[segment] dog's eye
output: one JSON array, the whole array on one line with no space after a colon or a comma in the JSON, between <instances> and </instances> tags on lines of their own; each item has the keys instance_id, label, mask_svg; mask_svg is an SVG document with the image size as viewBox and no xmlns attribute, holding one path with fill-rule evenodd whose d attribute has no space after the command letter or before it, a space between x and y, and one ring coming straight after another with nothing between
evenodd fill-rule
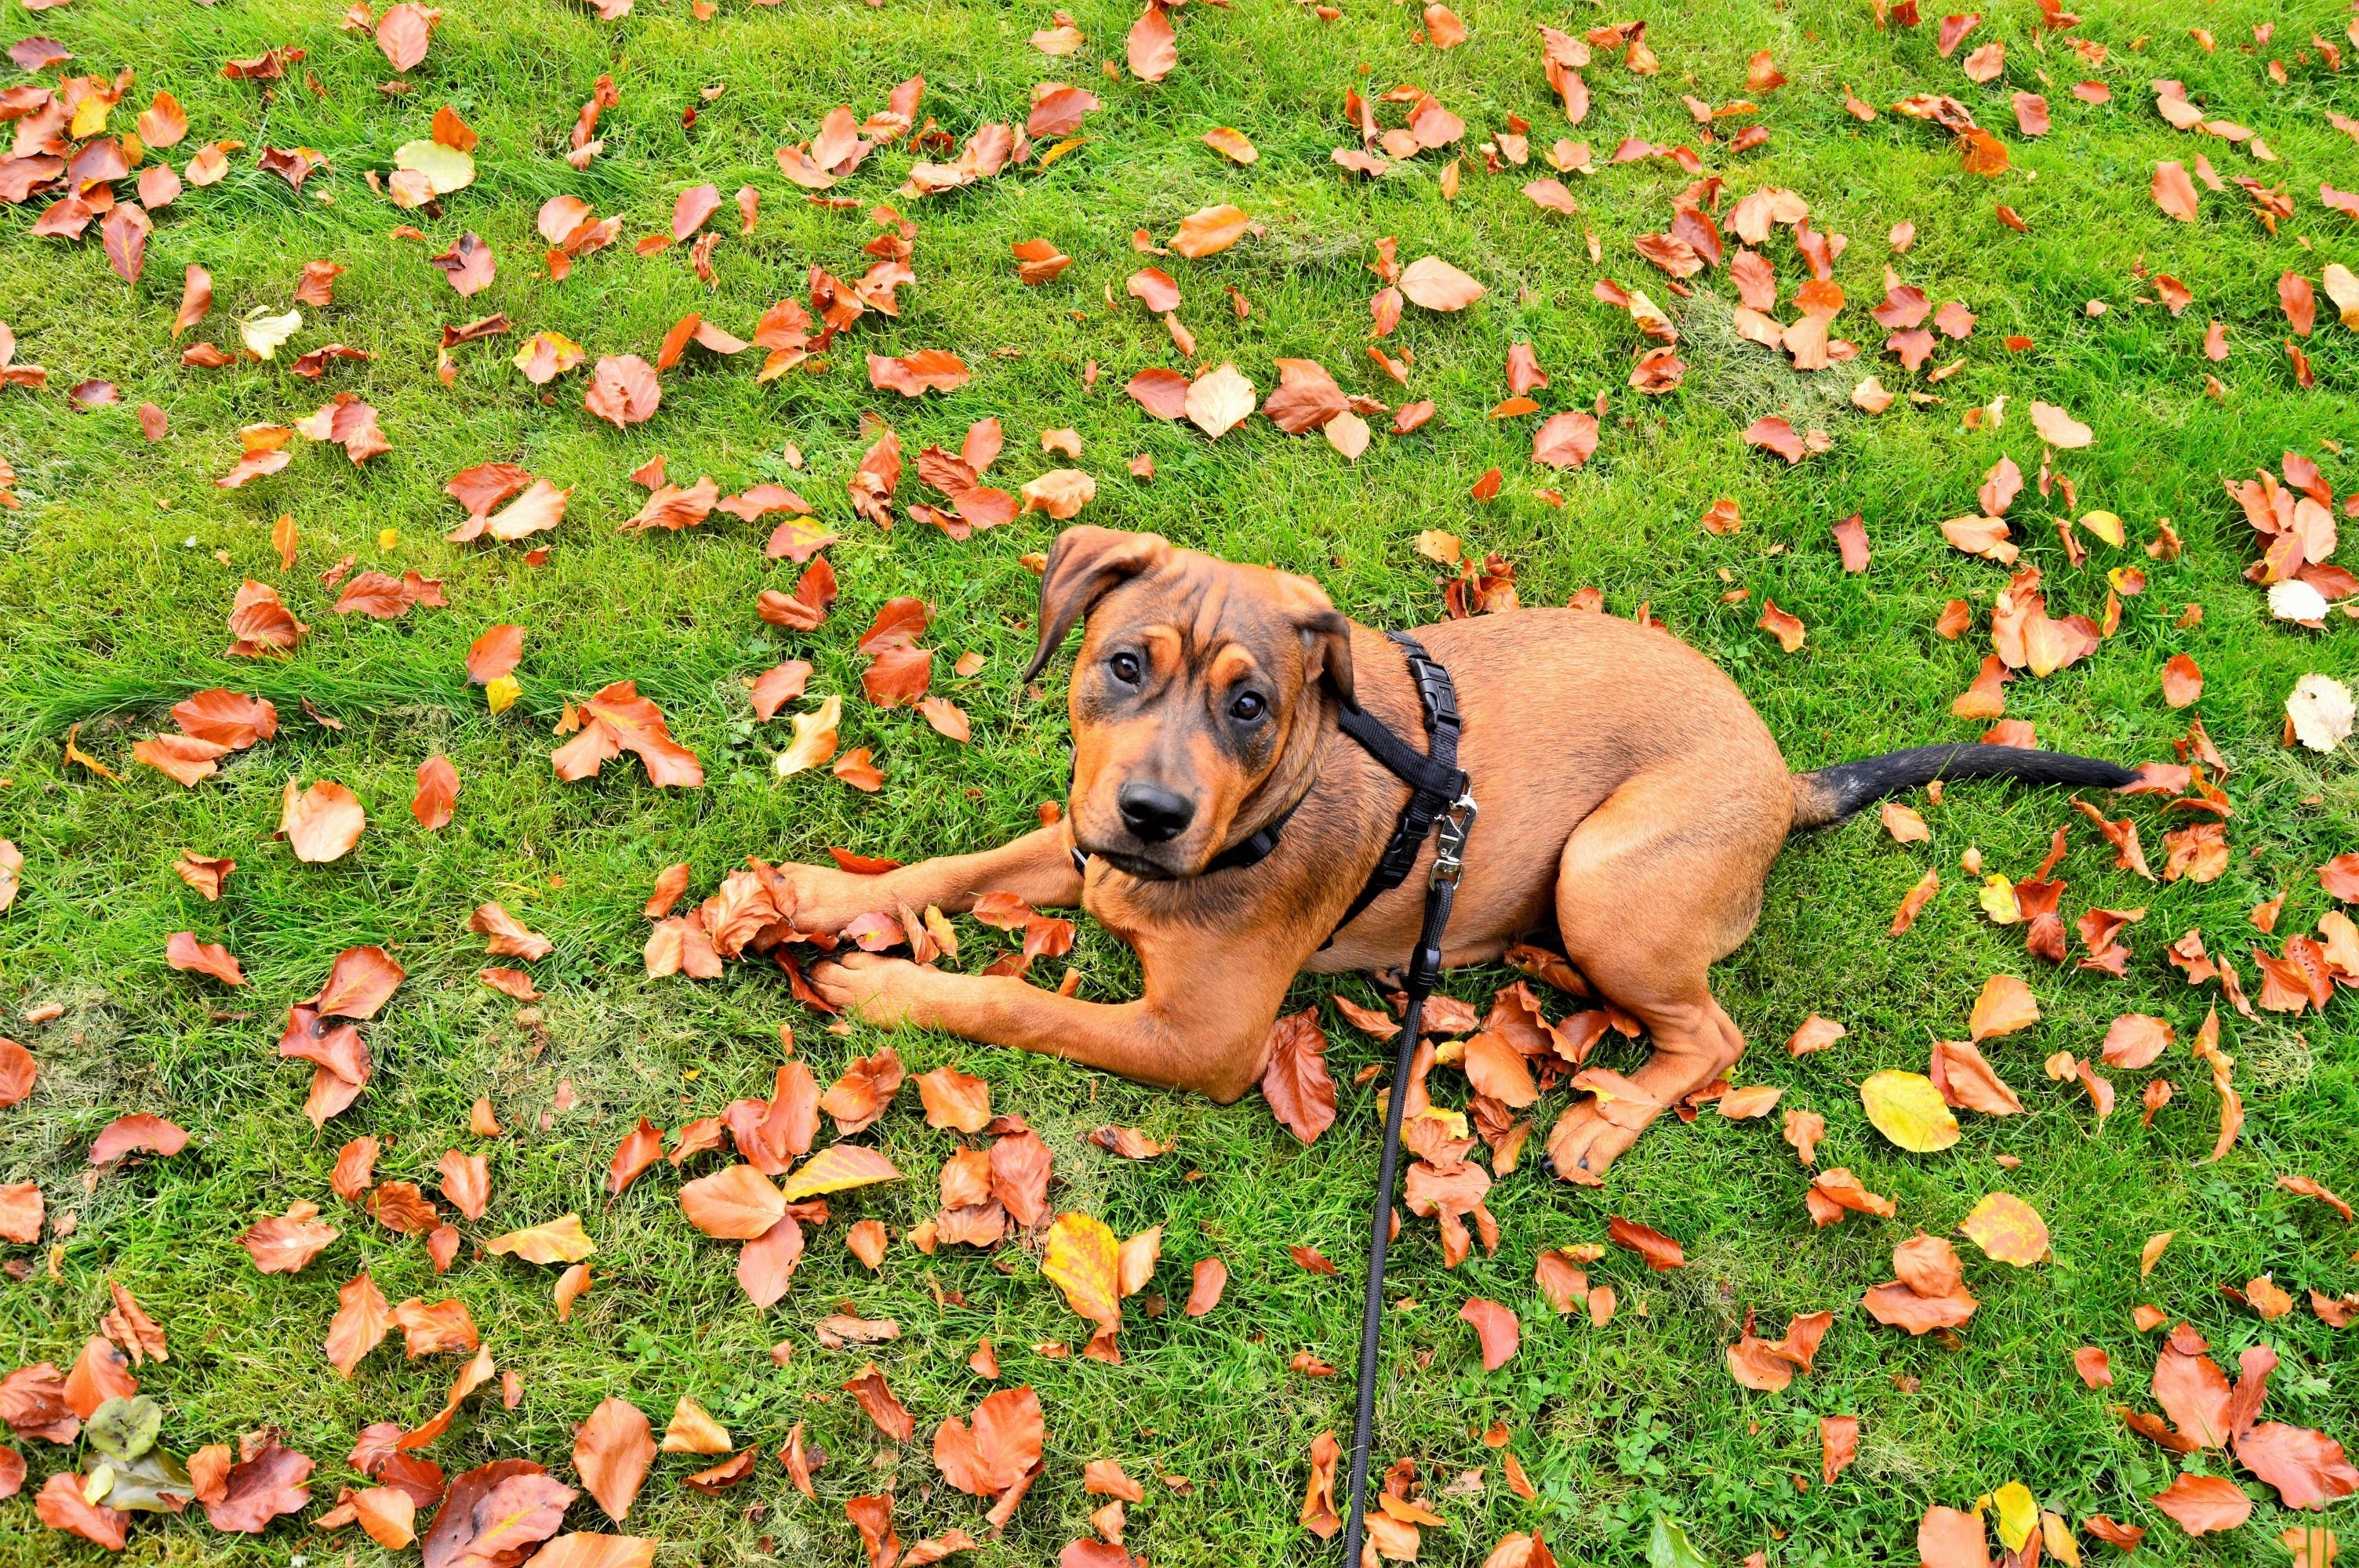
<instances>
[{"instance_id":1,"label":"dog's eye","mask_svg":"<svg viewBox=\"0 0 2359 1568\"><path fill-rule=\"evenodd\" d=\"M1252 723L1259 719L1266 711L1266 701L1258 693L1249 691L1239 694L1229 705L1230 717L1242 723Z\"/></svg>"},{"instance_id":2,"label":"dog's eye","mask_svg":"<svg viewBox=\"0 0 2359 1568\"><path fill-rule=\"evenodd\" d=\"M1114 654L1108 662L1108 668L1116 679L1126 685L1136 685L1141 676L1142 667L1138 657L1134 653L1124 652Z\"/></svg>"}]
</instances>

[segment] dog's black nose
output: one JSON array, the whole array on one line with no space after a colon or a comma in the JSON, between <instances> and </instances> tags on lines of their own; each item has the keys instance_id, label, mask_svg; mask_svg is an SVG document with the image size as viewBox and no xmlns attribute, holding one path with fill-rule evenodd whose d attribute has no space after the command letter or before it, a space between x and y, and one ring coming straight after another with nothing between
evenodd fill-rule
<instances>
[{"instance_id":1,"label":"dog's black nose","mask_svg":"<svg viewBox=\"0 0 2359 1568\"><path fill-rule=\"evenodd\" d=\"M1150 784L1132 783L1123 785L1117 796L1118 808L1127 829L1143 843L1159 843L1177 837L1191 823L1195 809L1192 800Z\"/></svg>"}]
</instances>

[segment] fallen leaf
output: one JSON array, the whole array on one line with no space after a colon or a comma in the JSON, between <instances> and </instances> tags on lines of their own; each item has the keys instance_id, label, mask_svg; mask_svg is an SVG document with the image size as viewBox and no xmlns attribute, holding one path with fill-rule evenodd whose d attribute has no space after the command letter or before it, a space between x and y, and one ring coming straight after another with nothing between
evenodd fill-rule
<instances>
[{"instance_id":1,"label":"fallen leaf","mask_svg":"<svg viewBox=\"0 0 2359 1568\"><path fill-rule=\"evenodd\" d=\"M2042 1260L2049 1252L2049 1234L2043 1219L2027 1203L2006 1193L1991 1193L1981 1200L1958 1228L1994 1260L2023 1268Z\"/></svg>"},{"instance_id":2,"label":"fallen leaf","mask_svg":"<svg viewBox=\"0 0 2359 1568\"><path fill-rule=\"evenodd\" d=\"M1872 1075L1860 1085L1860 1098L1872 1124L1897 1146L1913 1152L1930 1153L1953 1146L1961 1137L1958 1123L1939 1091L1926 1076L1889 1069Z\"/></svg>"},{"instance_id":3,"label":"fallen leaf","mask_svg":"<svg viewBox=\"0 0 2359 1568\"><path fill-rule=\"evenodd\" d=\"M620 1523L626 1516L643 1485L658 1451L647 1417L626 1400L611 1397L602 1401L580 1428L573 1445L573 1465L584 1486L609 1517Z\"/></svg>"}]
</instances>

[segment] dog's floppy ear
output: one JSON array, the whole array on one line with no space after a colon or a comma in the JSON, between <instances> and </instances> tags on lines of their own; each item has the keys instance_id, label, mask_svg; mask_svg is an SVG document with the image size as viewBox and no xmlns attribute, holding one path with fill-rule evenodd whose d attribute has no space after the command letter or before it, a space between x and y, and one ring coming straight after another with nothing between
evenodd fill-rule
<instances>
[{"instance_id":1,"label":"dog's floppy ear","mask_svg":"<svg viewBox=\"0 0 2359 1568\"><path fill-rule=\"evenodd\" d=\"M1297 622L1308 644L1311 679L1323 678L1331 685L1344 708L1356 710L1358 707L1354 691L1350 621L1338 611L1330 608L1313 612Z\"/></svg>"},{"instance_id":2,"label":"dog's floppy ear","mask_svg":"<svg viewBox=\"0 0 2359 1568\"><path fill-rule=\"evenodd\" d=\"M1284 600L1287 611L1304 640L1307 678L1311 682L1324 678L1345 708L1356 709L1351 637L1352 622L1333 607L1325 592L1314 580L1292 574L1277 574L1285 588Z\"/></svg>"},{"instance_id":3,"label":"dog's floppy ear","mask_svg":"<svg viewBox=\"0 0 2359 1568\"><path fill-rule=\"evenodd\" d=\"M1077 525L1060 534L1052 547L1041 584L1040 637L1034 659L1022 678L1028 683L1041 673L1060 646L1068 632L1109 591L1133 578L1163 564L1171 548L1160 535Z\"/></svg>"}]
</instances>

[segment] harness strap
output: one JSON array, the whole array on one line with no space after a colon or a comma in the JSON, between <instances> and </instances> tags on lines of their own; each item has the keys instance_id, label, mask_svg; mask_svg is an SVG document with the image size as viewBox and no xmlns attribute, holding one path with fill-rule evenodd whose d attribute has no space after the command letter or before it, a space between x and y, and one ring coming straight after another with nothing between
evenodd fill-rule
<instances>
[{"instance_id":1,"label":"harness strap","mask_svg":"<svg viewBox=\"0 0 2359 1568\"><path fill-rule=\"evenodd\" d=\"M1377 898L1408 880L1433 823L1469 792L1469 776L1455 765L1461 722L1452 683L1447 671L1409 633L1396 632L1387 634L1402 647L1419 692L1430 749L1422 755L1364 710L1346 709L1338 713L1339 727L1412 790L1374 872L1332 930L1322 950Z\"/></svg>"}]
</instances>

